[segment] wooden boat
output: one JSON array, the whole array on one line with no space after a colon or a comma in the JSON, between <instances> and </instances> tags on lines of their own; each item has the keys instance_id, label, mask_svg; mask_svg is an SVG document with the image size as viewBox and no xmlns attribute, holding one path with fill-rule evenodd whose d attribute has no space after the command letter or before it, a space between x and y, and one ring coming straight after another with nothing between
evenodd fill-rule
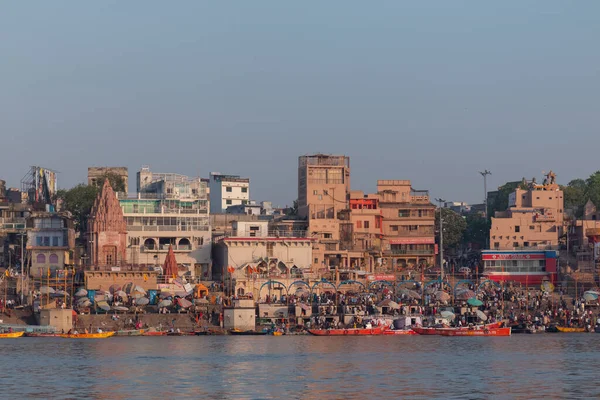
<instances>
[{"instance_id":1,"label":"wooden boat","mask_svg":"<svg viewBox=\"0 0 600 400\"><path fill-rule=\"evenodd\" d=\"M142 336L166 336L167 334L167 332L165 331L144 331L146 332L142 333Z\"/></svg>"},{"instance_id":2,"label":"wooden boat","mask_svg":"<svg viewBox=\"0 0 600 400\"><path fill-rule=\"evenodd\" d=\"M61 339L62 338L79 339L100 339L112 337L115 333L114 331L112 332L93 333L65 334L60 334Z\"/></svg>"},{"instance_id":3,"label":"wooden boat","mask_svg":"<svg viewBox=\"0 0 600 400\"><path fill-rule=\"evenodd\" d=\"M191 336L195 335L195 332L167 332L166 335L169 336Z\"/></svg>"},{"instance_id":4,"label":"wooden boat","mask_svg":"<svg viewBox=\"0 0 600 400\"><path fill-rule=\"evenodd\" d=\"M60 334L52 333L41 333L27 332L23 335L26 337L60 337Z\"/></svg>"},{"instance_id":5,"label":"wooden boat","mask_svg":"<svg viewBox=\"0 0 600 400\"><path fill-rule=\"evenodd\" d=\"M266 331L254 331L252 330L244 331L233 329L228 332L232 335L248 335L252 336L257 335L266 335L269 333Z\"/></svg>"},{"instance_id":6,"label":"wooden boat","mask_svg":"<svg viewBox=\"0 0 600 400\"><path fill-rule=\"evenodd\" d=\"M486 329L488 328L480 329L466 329L468 330L460 329L443 329L439 335L446 336L511 336L511 327L505 328L498 328Z\"/></svg>"},{"instance_id":7,"label":"wooden boat","mask_svg":"<svg viewBox=\"0 0 600 400\"><path fill-rule=\"evenodd\" d=\"M362 328L340 329L309 329L308 332L313 335L320 336L361 336L382 335L387 328L386 326L379 326L381 327L369 328Z\"/></svg>"},{"instance_id":8,"label":"wooden boat","mask_svg":"<svg viewBox=\"0 0 600 400\"><path fill-rule=\"evenodd\" d=\"M22 331L20 332L16 332L0 333L0 338L18 338L24 335L24 332Z\"/></svg>"},{"instance_id":9,"label":"wooden boat","mask_svg":"<svg viewBox=\"0 0 600 400\"><path fill-rule=\"evenodd\" d=\"M586 329L582 327L565 327L557 326L556 328L559 332L564 333L581 333L586 332Z\"/></svg>"},{"instance_id":10,"label":"wooden boat","mask_svg":"<svg viewBox=\"0 0 600 400\"><path fill-rule=\"evenodd\" d=\"M411 329L397 329L399 330L386 329L383 333L383 335L418 335L416 334L418 333Z\"/></svg>"},{"instance_id":11,"label":"wooden boat","mask_svg":"<svg viewBox=\"0 0 600 400\"><path fill-rule=\"evenodd\" d=\"M421 327L417 327L411 328L420 335L441 335L443 331L450 329L455 330L471 330L476 329L474 330L481 329L496 329L501 327L502 322L497 322L483 325L472 326L454 327L426 327L428 328Z\"/></svg>"},{"instance_id":12,"label":"wooden boat","mask_svg":"<svg viewBox=\"0 0 600 400\"><path fill-rule=\"evenodd\" d=\"M144 333L144 329L140 329L136 330L124 330L116 331L114 335L115 336L140 336Z\"/></svg>"},{"instance_id":13,"label":"wooden boat","mask_svg":"<svg viewBox=\"0 0 600 400\"><path fill-rule=\"evenodd\" d=\"M276 332L272 332L272 336L283 336L283 333L281 332L274 331Z\"/></svg>"}]
</instances>

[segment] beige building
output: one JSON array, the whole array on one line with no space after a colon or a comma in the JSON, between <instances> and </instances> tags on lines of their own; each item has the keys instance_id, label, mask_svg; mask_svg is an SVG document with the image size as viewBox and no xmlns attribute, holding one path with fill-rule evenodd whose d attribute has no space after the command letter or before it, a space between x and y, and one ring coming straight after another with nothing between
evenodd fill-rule
<instances>
[{"instance_id":1,"label":"beige building","mask_svg":"<svg viewBox=\"0 0 600 400\"><path fill-rule=\"evenodd\" d=\"M345 156L317 154L299 157L298 170L298 215L307 219L308 230L310 237L317 239L313 252L313 265L323 267L335 265L340 265L342 247L341 242L339 213L348 209L348 205L350 189L350 168L349 157Z\"/></svg>"},{"instance_id":2,"label":"beige building","mask_svg":"<svg viewBox=\"0 0 600 400\"><path fill-rule=\"evenodd\" d=\"M27 221L27 249L30 253L31 257L31 264L30 275L34 277L38 278L46 274L50 271L54 274L59 270L63 270L69 265L73 265L74 261L71 256L75 245L75 235L71 215L67 213L37 212L32 212Z\"/></svg>"},{"instance_id":3,"label":"beige building","mask_svg":"<svg viewBox=\"0 0 600 400\"><path fill-rule=\"evenodd\" d=\"M412 268L417 266L423 267L435 264L435 213L436 207L431 203L428 191L412 189L411 180L377 180L377 188L382 219L382 256L381 264L389 270L400 271L407 267Z\"/></svg>"},{"instance_id":4,"label":"beige building","mask_svg":"<svg viewBox=\"0 0 600 400\"><path fill-rule=\"evenodd\" d=\"M554 181L553 173L549 173L544 185L538 185L532 182L527 190L519 189L509 195L509 208L503 212L497 212L493 218L490 233L490 248L502 250L521 249L545 249L554 248L559 245L559 238L562 234L563 228L563 193Z\"/></svg>"},{"instance_id":5,"label":"beige building","mask_svg":"<svg viewBox=\"0 0 600 400\"><path fill-rule=\"evenodd\" d=\"M98 182L99 178L103 177L109 173L114 174L118 176L123 180L125 187L125 193L129 192L128 191L128 167L88 167L88 185L98 186Z\"/></svg>"},{"instance_id":6,"label":"beige building","mask_svg":"<svg viewBox=\"0 0 600 400\"><path fill-rule=\"evenodd\" d=\"M217 270L222 269L226 288L229 283L237 295L247 295L251 293L255 299L259 296L259 292L264 283L270 280L278 281L287 287L294 281L310 277L312 254L312 242L310 238L302 237L287 237L279 235L275 232L269 232L268 221L253 221L247 222L237 221L233 223L234 230L232 235L222 238L216 243L213 261ZM233 268L233 273L227 272L229 268ZM265 296L264 290L260 295Z\"/></svg>"}]
</instances>

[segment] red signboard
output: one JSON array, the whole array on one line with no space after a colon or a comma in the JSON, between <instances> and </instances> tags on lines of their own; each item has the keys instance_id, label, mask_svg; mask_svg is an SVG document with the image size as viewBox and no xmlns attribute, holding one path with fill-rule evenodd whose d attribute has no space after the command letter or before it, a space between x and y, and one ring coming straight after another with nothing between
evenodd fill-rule
<instances>
[{"instance_id":1,"label":"red signboard","mask_svg":"<svg viewBox=\"0 0 600 400\"><path fill-rule=\"evenodd\" d=\"M434 238L432 237L430 238L398 238L390 239L389 242L391 244L434 244L435 242Z\"/></svg>"},{"instance_id":2,"label":"red signboard","mask_svg":"<svg viewBox=\"0 0 600 400\"><path fill-rule=\"evenodd\" d=\"M498 253L496 254L486 254L482 255L482 260L537 260L542 260L546 258L544 254L508 254Z\"/></svg>"},{"instance_id":3,"label":"red signboard","mask_svg":"<svg viewBox=\"0 0 600 400\"><path fill-rule=\"evenodd\" d=\"M378 274L376 275L369 275L367 276L367 280L372 281L395 281L396 279L395 275L386 275Z\"/></svg>"}]
</instances>

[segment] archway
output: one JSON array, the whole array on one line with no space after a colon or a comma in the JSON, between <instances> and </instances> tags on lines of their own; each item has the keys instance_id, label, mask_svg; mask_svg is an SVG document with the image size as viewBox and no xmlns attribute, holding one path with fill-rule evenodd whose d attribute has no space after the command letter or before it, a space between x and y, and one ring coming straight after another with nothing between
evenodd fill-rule
<instances>
[{"instance_id":1,"label":"archway","mask_svg":"<svg viewBox=\"0 0 600 400\"><path fill-rule=\"evenodd\" d=\"M154 239L152 238L148 238L144 240L144 245L145 249L150 250L154 250L156 245L156 243Z\"/></svg>"},{"instance_id":2,"label":"archway","mask_svg":"<svg viewBox=\"0 0 600 400\"><path fill-rule=\"evenodd\" d=\"M477 291L481 290L486 284L491 284L496 286L496 288L501 288L501 285L493 280L488 279L483 281L478 285Z\"/></svg>"},{"instance_id":3,"label":"archway","mask_svg":"<svg viewBox=\"0 0 600 400\"><path fill-rule=\"evenodd\" d=\"M288 271L288 267L287 266L284 262L280 261L279 262L275 271L277 275L278 276L287 275Z\"/></svg>"},{"instance_id":4,"label":"archway","mask_svg":"<svg viewBox=\"0 0 600 400\"><path fill-rule=\"evenodd\" d=\"M280 296L281 294L282 287L285 291L287 297L288 293L288 288L281 282L272 280L268 280L268 281L262 284L259 289L258 296L260 300L261 298L261 293L264 286L269 285L269 292L271 292L271 290L275 290L280 292ZM271 285L277 285L277 287L275 287L271 288Z\"/></svg>"},{"instance_id":5,"label":"archway","mask_svg":"<svg viewBox=\"0 0 600 400\"><path fill-rule=\"evenodd\" d=\"M456 283L454 287L453 292L454 297L456 297L456 292L460 285L465 285L463 284L471 285L473 282L470 280L466 280L466 279L464 280L460 280Z\"/></svg>"},{"instance_id":6,"label":"archway","mask_svg":"<svg viewBox=\"0 0 600 400\"><path fill-rule=\"evenodd\" d=\"M365 288L365 285L362 283L355 280L346 280L341 282L340 282L337 288L338 291L342 285L348 285L357 284L361 286L364 292Z\"/></svg>"},{"instance_id":7,"label":"archway","mask_svg":"<svg viewBox=\"0 0 600 400\"><path fill-rule=\"evenodd\" d=\"M185 238L181 238L178 242L178 244L177 245L179 250L191 250L191 243L189 239Z\"/></svg>"},{"instance_id":8,"label":"archway","mask_svg":"<svg viewBox=\"0 0 600 400\"><path fill-rule=\"evenodd\" d=\"M323 278L319 281L315 282L311 288L311 305L315 295L314 291L316 287L322 284L328 286L330 286L333 290L334 294L336 298L336 303L337 301L337 289L335 285L331 282Z\"/></svg>"}]
</instances>

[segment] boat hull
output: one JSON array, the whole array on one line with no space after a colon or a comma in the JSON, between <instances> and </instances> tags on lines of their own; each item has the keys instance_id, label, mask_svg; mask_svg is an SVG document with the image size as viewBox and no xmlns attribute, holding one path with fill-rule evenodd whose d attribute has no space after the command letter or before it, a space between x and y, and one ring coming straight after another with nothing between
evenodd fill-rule
<instances>
[{"instance_id":1,"label":"boat hull","mask_svg":"<svg viewBox=\"0 0 600 400\"><path fill-rule=\"evenodd\" d=\"M60 334L61 339L62 338L77 339L101 339L108 338L114 336L115 332L103 332L103 333L73 334Z\"/></svg>"},{"instance_id":2,"label":"boat hull","mask_svg":"<svg viewBox=\"0 0 600 400\"><path fill-rule=\"evenodd\" d=\"M392 330L388 329L383 332L383 335L418 335L418 333L411 329L403 330Z\"/></svg>"},{"instance_id":3,"label":"boat hull","mask_svg":"<svg viewBox=\"0 0 600 400\"><path fill-rule=\"evenodd\" d=\"M556 326L557 330L562 333L585 333L586 331L586 329L585 328L573 327L564 327Z\"/></svg>"},{"instance_id":4,"label":"boat hull","mask_svg":"<svg viewBox=\"0 0 600 400\"><path fill-rule=\"evenodd\" d=\"M443 330L440 334L443 336L511 336L511 327L505 328L479 329L457 330L451 329Z\"/></svg>"},{"instance_id":5,"label":"boat hull","mask_svg":"<svg viewBox=\"0 0 600 400\"><path fill-rule=\"evenodd\" d=\"M114 335L115 336L139 336L143 335L144 331L145 330L141 329L139 330L128 330L116 331Z\"/></svg>"},{"instance_id":6,"label":"boat hull","mask_svg":"<svg viewBox=\"0 0 600 400\"><path fill-rule=\"evenodd\" d=\"M48 333L25 333L24 337L60 337L60 334Z\"/></svg>"},{"instance_id":7,"label":"boat hull","mask_svg":"<svg viewBox=\"0 0 600 400\"><path fill-rule=\"evenodd\" d=\"M497 322L484 325L480 325L473 327L468 327L446 328L426 328L418 327L412 328L416 333L420 335L442 335L442 332L449 330L458 330L465 331L475 329L475 330L480 329L495 329L500 328L503 322Z\"/></svg>"},{"instance_id":8,"label":"boat hull","mask_svg":"<svg viewBox=\"0 0 600 400\"><path fill-rule=\"evenodd\" d=\"M353 329L309 329L308 332L313 335L318 336L363 336L382 335L387 328L382 326L383 327L379 327L368 329L359 329L361 328Z\"/></svg>"},{"instance_id":9,"label":"boat hull","mask_svg":"<svg viewBox=\"0 0 600 400\"><path fill-rule=\"evenodd\" d=\"M167 332L165 331L150 331L142 333L142 336L166 336L167 334Z\"/></svg>"},{"instance_id":10,"label":"boat hull","mask_svg":"<svg viewBox=\"0 0 600 400\"><path fill-rule=\"evenodd\" d=\"M0 339L3 338L18 338L24 335L24 332L20 331L22 332L14 332L4 333L0 333Z\"/></svg>"},{"instance_id":11,"label":"boat hull","mask_svg":"<svg viewBox=\"0 0 600 400\"><path fill-rule=\"evenodd\" d=\"M259 336L266 335L269 333L265 331L236 331L232 330L228 332L232 335L238 335Z\"/></svg>"}]
</instances>

